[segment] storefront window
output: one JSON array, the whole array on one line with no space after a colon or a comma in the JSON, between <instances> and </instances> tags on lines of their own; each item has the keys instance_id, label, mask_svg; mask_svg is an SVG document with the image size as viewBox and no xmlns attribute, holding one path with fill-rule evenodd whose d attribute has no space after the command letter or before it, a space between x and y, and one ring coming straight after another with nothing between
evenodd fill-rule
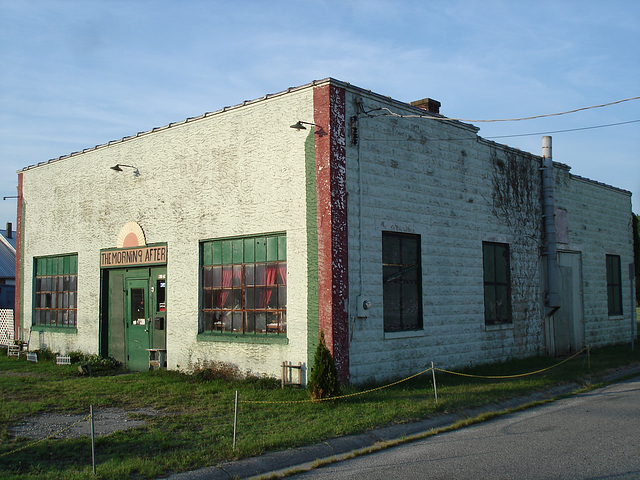
<instances>
[{"instance_id":1,"label":"storefront window","mask_svg":"<svg viewBox=\"0 0 640 480\"><path fill-rule=\"evenodd\" d=\"M34 305L34 316L33 321L34 325L43 325L63 327L77 327L77 254L57 256L34 258L35 268Z\"/></svg>"},{"instance_id":2,"label":"storefront window","mask_svg":"<svg viewBox=\"0 0 640 480\"><path fill-rule=\"evenodd\" d=\"M202 274L201 332L226 332L238 334L253 334L276 335L286 334L286 293L287 275L286 252L286 235L281 234L208 241L202 244Z\"/></svg>"}]
</instances>

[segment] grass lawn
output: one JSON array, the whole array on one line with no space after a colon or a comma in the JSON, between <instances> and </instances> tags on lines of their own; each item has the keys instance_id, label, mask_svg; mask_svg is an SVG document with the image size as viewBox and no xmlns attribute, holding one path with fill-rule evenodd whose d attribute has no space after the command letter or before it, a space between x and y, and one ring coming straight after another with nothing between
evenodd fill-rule
<instances>
[{"instance_id":1,"label":"grass lawn","mask_svg":"<svg viewBox=\"0 0 640 480\"><path fill-rule=\"evenodd\" d=\"M115 407L129 411L147 406L160 410L166 414L147 418L145 426L99 438L96 442L97 479L152 478L287 448L315 443L329 438L362 432L375 427L427 418L434 415L482 405L571 381L588 385L598 381L598 375L609 369L640 361L640 346L632 352L629 344L592 350L588 362L586 353L539 374L506 379L489 379L437 373L439 403L435 403L430 372L390 387L333 401L310 402L307 391L295 388L280 389L279 381L251 378L241 381L229 381L167 371L107 375L79 376L76 365L58 366L52 361L27 362L24 358L6 357L6 350L0 349L0 470L3 479L92 479L90 438L48 439L36 444L33 439L11 437L10 427L29 417L47 412L56 412L88 414L90 404L97 412L100 408ZM464 373L486 376L524 374L556 365L559 359L537 357L468 369ZM236 451L232 449L235 390L240 398L237 444ZM356 394L373 386L345 389L344 394ZM406 372L407 377L417 372Z\"/></svg>"}]
</instances>

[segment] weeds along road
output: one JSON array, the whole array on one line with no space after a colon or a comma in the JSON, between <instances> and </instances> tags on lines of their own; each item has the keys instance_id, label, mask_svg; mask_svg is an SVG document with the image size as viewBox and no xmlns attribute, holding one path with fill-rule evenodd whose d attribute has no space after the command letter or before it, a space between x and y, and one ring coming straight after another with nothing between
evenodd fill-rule
<instances>
[{"instance_id":1,"label":"weeds along road","mask_svg":"<svg viewBox=\"0 0 640 480\"><path fill-rule=\"evenodd\" d=\"M288 478L323 480L350 479L387 480L391 478L404 479L520 479L524 480L545 479L640 479L640 376L633 379L527 410L499 417L493 420L387 450L345 461Z\"/></svg>"}]
</instances>

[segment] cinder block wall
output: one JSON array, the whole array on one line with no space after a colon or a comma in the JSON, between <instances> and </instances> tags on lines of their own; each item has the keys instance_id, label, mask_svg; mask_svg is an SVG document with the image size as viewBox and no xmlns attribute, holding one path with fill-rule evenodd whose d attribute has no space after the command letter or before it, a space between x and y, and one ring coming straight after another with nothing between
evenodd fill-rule
<instances>
[{"instance_id":1,"label":"cinder block wall","mask_svg":"<svg viewBox=\"0 0 640 480\"><path fill-rule=\"evenodd\" d=\"M556 206L567 211L569 243L559 247L567 250L581 252L582 261L585 343L597 346L631 341L631 329L633 301L629 276L629 264L633 263L633 245L631 209L631 193L580 177L571 175L568 170L556 169L555 175L556 185ZM621 264L622 298L623 315L615 316L608 316L606 265L606 255L619 255Z\"/></svg>"},{"instance_id":2,"label":"cinder block wall","mask_svg":"<svg viewBox=\"0 0 640 480\"><path fill-rule=\"evenodd\" d=\"M347 134L347 147L350 236L349 240L351 352L350 359L351 380L355 383L408 376L428 367L432 361L443 369L546 353L542 307L543 281L541 276L543 223L541 213L540 157L477 138L473 127L417 118L386 116L371 118L359 116L357 145L350 144L352 131ZM583 251L586 342L596 344L623 341L629 319L607 318L605 251L622 255L623 277L630 260L630 201L627 193L583 179L570 178L567 169L559 169L556 207L568 209L573 248ZM424 325L423 331L385 334L383 325L381 248L383 230L421 234L423 311ZM510 244L513 312L513 324L498 326L484 326L482 247L483 240ZM389 100L359 90L347 95L348 117L356 115L359 101L366 112L386 106L396 113L416 116L416 111ZM365 295L373 304L366 319L357 317L357 295ZM629 291L629 282L623 278L623 290Z\"/></svg>"},{"instance_id":3,"label":"cinder block wall","mask_svg":"<svg viewBox=\"0 0 640 480\"><path fill-rule=\"evenodd\" d=\"M477 140L474 127L425 119L386 116L359 119L359 145L348 148L349 184L350 259L352 310L351 374L354 382L403 376L422 370L433 361L442 368L502 360L509 357L534 354L539 351L541 343L541 322L538 302L533 301L539 293L539 256L537 239L530 238L531 229L540 221L538 162L531 155ZM385 333L383 328L381 242L383 230L421 234L422 246L422 281L424 329L416 332ZM485 326L484 315L482 241L508 242L511 250L511 271L514 282L514 320L511 325ZM494 208L495 187L501 189L497 164L506 165L510 158L535 180L528 187L528 203L521 212L501 212ZM417 111L355 92L351 99L361 98L367 109L386 107L406 115L415 115ZM359 293L370 297L374 304L367 319L356 318L355 296ZM524 224L513 221L524 215Z\"/></svg>"}]
</instances>

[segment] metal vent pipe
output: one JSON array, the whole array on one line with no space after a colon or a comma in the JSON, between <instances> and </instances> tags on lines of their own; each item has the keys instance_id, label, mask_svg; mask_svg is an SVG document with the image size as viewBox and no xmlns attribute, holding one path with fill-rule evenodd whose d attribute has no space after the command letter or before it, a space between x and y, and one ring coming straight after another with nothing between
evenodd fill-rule
<instances>
[{"instance_id":1,"label":"metal vent pipe","mask_svg":"<svg viewBox=\"0 0 640 480\"><path fill-rule=\"evenodd\" d=\"M545 317L553 315L560 308L558 297L558 267L556 237L553 169L551 136L543 136L542 141L542 163L541 167L542 177L543 210L544 232L544 252L547 262L547 288L545 298Z\"/></svg>"}]
</instances>

